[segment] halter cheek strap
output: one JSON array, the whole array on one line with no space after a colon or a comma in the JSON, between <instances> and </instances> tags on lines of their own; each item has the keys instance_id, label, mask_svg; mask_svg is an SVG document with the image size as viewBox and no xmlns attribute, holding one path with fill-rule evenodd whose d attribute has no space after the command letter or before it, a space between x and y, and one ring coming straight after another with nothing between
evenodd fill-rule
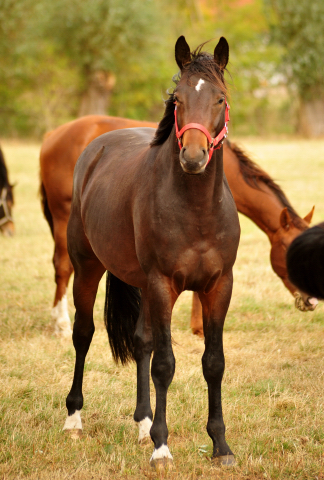
<instances>
[{"instance_id":1,"label":"halter cheek strap","mask_svg":"<svg viewBox=\"0 0 324 480\"><path fill-rule=\"evenodd\" d=\"M213 154L214 150L220 149L222 147L224 139L227 137L228 129L227 124L230 119L229 114L229 110L230 108L226 100L225 103L226 104L225 111L225 124L223 128L219 134L213 139L210 134L206 128L202 125L197 123L190 123L186 125L179 131L177 119L177 107L175 103L174 113L175 117L175 123L176 135L178 143L180 150L182 149L182 145L181 138L185 131L192 129L197 129L203 132L206 136L208 140L209 144L209 155L208 160L206 166L209 162Z\"/></svg>"}]
</instances>

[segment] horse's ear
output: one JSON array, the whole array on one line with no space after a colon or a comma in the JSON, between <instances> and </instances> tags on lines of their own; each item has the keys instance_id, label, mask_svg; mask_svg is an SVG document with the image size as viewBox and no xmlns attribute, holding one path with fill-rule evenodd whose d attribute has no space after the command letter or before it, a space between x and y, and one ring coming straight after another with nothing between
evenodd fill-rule
<instances>
[{"instance_id":1,"label":"horse's ear","mask_svg":"<svg viewBox=\"0 0 324 480\"><path fill-rule=\"evenodd\" d=\"M314 205L313 207L309 213L304 217L305 222L309 224L310 224L312 219L315 207Z\"/></svg>"},{"instance_id":2,"label":"horse's ear","mask_svg":"<svg viewBox=\"0 0 324 480\"><path fill-rule=\"evenodd\" d=\"M175 59L181 71L186 63L190 63L191 59L190 48L186 41L184 36L180 36L177 41L175 47Z\"/></svg>"},{"instance_id":3,"label":"horse's ear","mask_svg":"<svg viewBox=\"0 0 324 480\"><path fill-rule=\"evenodd\" d=\"M280 223L281 227L285 229L285 230L289 230L291 221L292 221L287 208L286 206L281 212L280 217Z\"/></svg>"},{"instance_id":4,"label":"horse's ear","mask_svg":"<svg viewBox=\"0 0 324 480\"><path fill-rule=\"evenodd\" d=\"M216 63L220 68L223 72L224 71L228 62L229 56L229 46L227 40L223 37L221 37L214 51L214 58Z\"/></svg>"}]
</instances>

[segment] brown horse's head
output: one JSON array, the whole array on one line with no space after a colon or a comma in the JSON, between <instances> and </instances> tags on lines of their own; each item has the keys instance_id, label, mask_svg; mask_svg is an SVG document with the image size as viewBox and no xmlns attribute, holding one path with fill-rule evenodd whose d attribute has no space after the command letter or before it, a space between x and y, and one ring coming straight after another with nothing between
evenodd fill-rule
<instances>
[{"instance_id":1,"label":"brown horse's head","mask_svg":"<svg viewBox=\"0 0 324 480\"><path fill-rule=\"evenodd\" d=\"M314 207L304 219L298 217L292 218L289 213L287 207L285 207L280 214L280 226L273 236L271 242L272 245L270 255L271 263L274 271L282 280L285 285L296 298L296 307L303 311L308 310L314 310L318 302L316 299L312 298L300 291L289 281L287 269L286 258L287 249L295 238L309 227L314 211Z\"/></svg>"},{"instance_id":2,"label":"brown horse's head","mask_svg":"<svg viewBox=\"0 0 324 480\"><path fill-rule=\"evenodd\" d=\"M219 134L225 126L226 98L226 88L224 80L224 73L228 60L229 49L227 41L222 36L214 51L214 56L201 51L202 45L192 54L185 39L182 35L176 42L175 51L175 57L181 72L181 76L173 95L173 99L176 106L176 126L180 135L178 137L180 150L180 163L184 172L191 174L198 174L203 173L211 156L213 149L211 140ZM219 146L224 137L224 134L215 147Z\"/></svg>"}]
</instances>

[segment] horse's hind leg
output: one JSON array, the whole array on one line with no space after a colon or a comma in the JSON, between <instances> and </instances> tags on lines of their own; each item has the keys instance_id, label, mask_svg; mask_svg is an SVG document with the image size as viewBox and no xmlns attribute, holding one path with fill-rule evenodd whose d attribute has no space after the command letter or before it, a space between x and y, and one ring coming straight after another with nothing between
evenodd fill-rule
<instances>
[{"instance_id":1,"label":"horse's hind leg","mask_svg":"<svg viewBox=\"0 0 324 480\"><path fill-rule=\"evenodd\" d=\"M52 311L52 317L55 322L55 334L66 337L70 337L72 333L71 327L71 323L68 311L67 293L66 293L69 280L72 273L73 269L67 250L67 229L68 215L60 220L54 218L54 231L53 233L55 245L53 260L55 275L56 289L53 308Z\"/></svg>"},{"instance_id":2,"label":"horse's hind leg","mask_svg":"<svg viewBox=\"0 0 324 480\"><path fill-rule=\"evenodd\" d=\"M150 435L150 431L152 424L153 415L150 403L150 376L149 372L150 368L150 360L153 348L151 327L149 309L146 299L146 295L142 293L142 297L141 308L135 331L134 340L134 355L137 365L137 400L136 409L134 415L134 420L138 423L139 429L139 434L138 441L141 443L151 439Z\"/></svg>"},{"instance_id":3,"label":"horse's hind leg","mask_svg":"<svg viewBox=\"0 0 324 480\"><path fill-rule=\"evenodd\" d=\"M233 279L231 272L221 278L216 288L210 293L206 295L200 293L200 297L203 308L203 315L205 342L205 351L202 358L203 373L208 386L209 412L207 426L207 431L213 442L213 457L218 458L221 464L226 465L232 465L235 463L234 456L225 439L225 428L222 411L221 392L221 385L225 364L223 348L223 327L231 296Z\"/></svg>"},{"instance_id":4,"label":"horse's hind leg","mask_svg":"<svg viewBox=\"0 0 324 480\"><path fill-rule=\"evenodd\" d=\"M99 282L105 270L105 269L96 257L90 258L82 257L82 261L75 265L75 274L73 288L74 301L76 310L72 336L76 354L74 376L72 387L66 399L66 404L68 411L68 415L63 430L72 430L76 429L80 432L82 428L80 413L83 403L82 387L84 366L85 360L93 335L95 329L93 319L93 308Z\"/></svg>"},{"instance_id":5,"label":"horse's hind leg","mask_svg":"<svg viewBox=\"0 0 324 480\"><path fill-rule=\"evenodd\" d=\"M198 335L198 336L203 338L204 335L203 330L202 309L198 294L195 292L193 293L192 302L191 318L190 325L193 334Z\"/></svg>"}]
</instances>

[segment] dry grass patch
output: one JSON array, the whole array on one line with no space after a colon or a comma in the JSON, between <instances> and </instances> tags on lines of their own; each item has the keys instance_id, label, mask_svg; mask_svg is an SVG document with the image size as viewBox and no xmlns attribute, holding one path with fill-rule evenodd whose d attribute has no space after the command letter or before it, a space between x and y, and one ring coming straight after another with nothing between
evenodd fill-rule
<instances>
[{"instance_id":1,"label":"dry grass patch","mask_svg":"<svg viewBox=\"0 0 324 480\"><path fill-rule=\"evenodd\" d=\"M132 419L136 395L136 373L134 364L122 367L113 363L102 318L105 285L101 282L95 310L96 331L86 363L84 382L85 405L82 413L84 432L81 439L73 440L61 431L66 415L65 398L70 388L73 374L74 350L71 341L57 339L53 333L50 311L54 291L53 270L51 263L53 244L37 198L39 145L4 142L3 146L12 182L17 182L15 215L17 234L13 240L0 237L1 257L0 365L0 478L38 480L73 478L77 480L165 478L194 480L202 478L228 479L323 479L323 447L324 441L323 376L324 308L322 303L315 312L301 313L294 310L292 298L272 272L269 261L269 245L265 235L246 219L242 217L242 238L235 270L235 283L232 302L226 322L224 337L226 368L223 384L223 406L228 442L236 455L238 465L230 470L218 467L210 458L212 445L205 429L207 418L207 392L201 369L203 342L191 334L189 327L191 295L188 291L181 296L174 310L172 332L175 342L176 374L169 390L167 417L170 435L169 443L174 459L174 469L162 476L148 467L153 445L138 446L137 429ZM315 223L324 219L324 202L321 185L324 174L324 142L260 142L250 141L249 150L255 152L254 158L280 182L298 212L303 216L316 204Z\"/></svg>"}]
</instances>

